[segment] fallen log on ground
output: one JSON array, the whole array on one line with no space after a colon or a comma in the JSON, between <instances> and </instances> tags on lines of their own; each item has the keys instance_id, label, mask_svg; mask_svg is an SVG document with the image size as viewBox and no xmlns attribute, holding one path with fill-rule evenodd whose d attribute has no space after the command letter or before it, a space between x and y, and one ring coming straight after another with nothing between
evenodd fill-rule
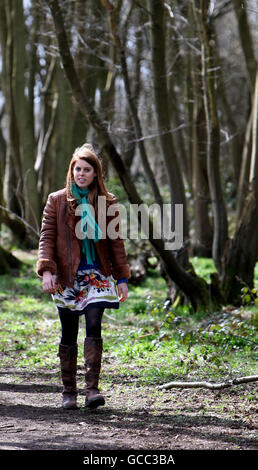
<instances>
[{"instance_id":1,"label":"fallen log on ground","mask_svg":"<svg viewBox=\"0 0 258 470\"><path fill-rule=\"evenodd\" d=\"M220 383L216 383L205 381L188 382L186 381L174 381L158 386L158 389L165 389L167 390L173 388L206 388L212 390L219 390L225 388L232 387L230 386L246 383L258 381L258 375L254 375L252 376L248 376L231 379Z\"/></svg>"}]
</instances>

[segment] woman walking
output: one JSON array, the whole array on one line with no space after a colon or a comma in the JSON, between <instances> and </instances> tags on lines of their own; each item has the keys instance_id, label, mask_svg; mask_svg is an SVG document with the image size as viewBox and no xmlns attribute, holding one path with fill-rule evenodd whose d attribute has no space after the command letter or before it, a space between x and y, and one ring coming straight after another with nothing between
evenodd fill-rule
<instances>
[{"instance_id":1,"label":"woman walking","mask_svg":"<svg viewBox=\"0 0 258 470\"><path fill-rule=\"evenodd\" d=\"M43 291L51 294L59 313L62 334L59 346L59 353L63 386L63 394L62 407L68 409L77 408L77 387L76 383L79 317L84 314L86 322L86 335L84 343L85 374L86 390L85 407L95 408L106 403L98 388L102 354L101 320L105 308L119 308L119 303L127 299L127 284L130 274L123 241L116 229L119 222L119 213L115 196L107 191L103 180L101 164L92 147L86 144L75 150L69 166L65 188L50 194L44 209L39 246L39 251L36 271L43 281Z\"/></svg>"}]
</instances>

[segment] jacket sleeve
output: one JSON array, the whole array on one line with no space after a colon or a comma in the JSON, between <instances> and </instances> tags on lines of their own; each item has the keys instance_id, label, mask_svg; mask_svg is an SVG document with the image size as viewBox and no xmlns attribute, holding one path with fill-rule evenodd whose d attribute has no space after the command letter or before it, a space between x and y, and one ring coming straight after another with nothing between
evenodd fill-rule
<instances>
[{"instance_id":1,"label":"jacket sleeve","mask_svg":"<svg viewBox=\"0 0 258 470\"><path fill-rule=\"evenodd\" d=\"M40 239L39 244L38 259L36 267L36 272L39 277L42 277L44 271L49 271L53 274L56 274L57 270L57 266L55 260L55 253L57 230L57 219L56 202L56 198L51 194L50 194L43 212L43 216L41 228Z\"/></svg>"},{"instance_id":2,"label":"jacket sleeve","mask_svg":"<svg viewBox=\"0 0 258 470\"><path fill-rule=\"evenodd\" d=\"M128 263L123 239L118 233L118 229L121 221L120 216L117 199L114 197L112 202L108 209L107 216L107 238L109 249L110 257L112 268L112 274L114 279L118 280L122 278L130 279L130 268Z\"/></svg>"}]
</instances>

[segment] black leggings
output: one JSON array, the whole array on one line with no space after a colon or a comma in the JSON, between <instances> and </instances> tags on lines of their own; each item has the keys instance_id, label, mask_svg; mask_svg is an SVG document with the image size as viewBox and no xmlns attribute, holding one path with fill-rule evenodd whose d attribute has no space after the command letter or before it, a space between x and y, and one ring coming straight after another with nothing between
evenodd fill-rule
<instances>
[{"instance_id":1,"label":"black leggings","mask_svg":"<svg viewBox=\"0 0 258 470\"><path fill-rule=\"evenodd\" d=\"M61 323L62 333L61 340L61 344L66 345L73 345L77 343L78 332L79 328L79 321L80 315L72 312L66 308L59 308L58 306L58 310ZM85 313L86 327L86 337L101 337L101 325L102 317L104 312L104 308L100 307L89 307Z\"/></svg>"}]
</instances>

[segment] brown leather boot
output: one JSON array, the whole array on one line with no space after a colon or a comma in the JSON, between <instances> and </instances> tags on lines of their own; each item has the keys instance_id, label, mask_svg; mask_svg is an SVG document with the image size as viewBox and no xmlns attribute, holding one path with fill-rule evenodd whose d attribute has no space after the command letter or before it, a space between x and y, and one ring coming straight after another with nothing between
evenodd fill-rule
<instances>
[{"instance_id":1,"label":"brown leather boot","mask_svg":"<svg viewBox=\"0 0 258 470\"><path fill-rule=\"evenodd\" d=\"M62 407L66 409L77 409L77 390L76 383L77 361L77 355L78 349L77 345L67 345L59 344L59 353L61 369L61 373L63 386L63 393Z\"/></svg>"},{"instance_id":2,"label":"brown leather boot","mask_svg":"<svg viewBox=\"0 0 258 470\"><path fill-rule=\"evenodd\" d=\"M102 338L94 337L86 337L84 343L85 372L86 389L86 393L85 406L91 408L95 408L101 406L105 404L105 400L103 396L99 393L98 384L100 371L101 367L102 349Z\"/></svg>"}]
</instances>

